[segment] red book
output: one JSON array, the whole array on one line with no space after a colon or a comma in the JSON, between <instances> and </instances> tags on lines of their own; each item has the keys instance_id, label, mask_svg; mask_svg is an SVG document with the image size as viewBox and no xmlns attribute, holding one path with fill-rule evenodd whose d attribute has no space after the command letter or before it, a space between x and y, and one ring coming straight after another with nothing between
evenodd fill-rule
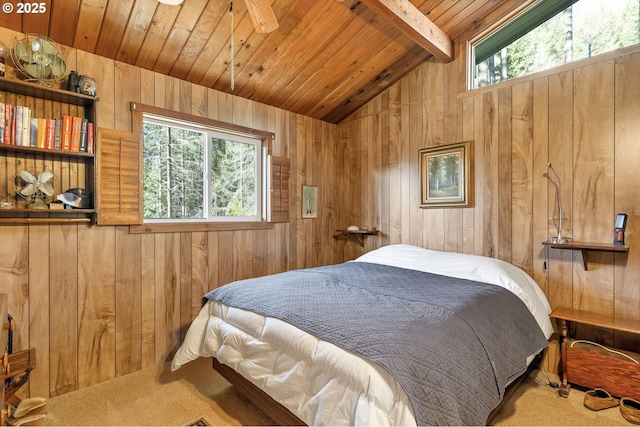
<instances>
[{"instance_id":1,"label":"red book","mask_svg":"<svg viewBox=\"0 0 640 427\"><path fill-rule=\"evenodd\" d=\"M46 119L46 127L45 148L48 149L54 149L55 135L55 120L53 119Z\"/></svg>"},{"instance_id":2,"label":"red book","mask_svg":"<svg viewBox=\"0 0 640 427\"><path fill-rule=\"evenodd\" d=\"M94 151L94 126L92 122L89 122L87 126L87 152L89 153L93 153Z\"/></svg>"},{"instance_id":3,"label":"red book","mask_svg":"<svg viewBox=\"0 0 640 427\"><path fill-rule=\"evenodd\" d=\"M13 114L13 110L14 106L10 104L5 104L4 127L4 144L13 144L15 141L12 140L12 134L11 125Z\"/></svg>"},{"instance_id":4,"label":"red book","mask_svg":"<svg viewBox=\"0 0 640 427\"><path fill-rule=\"evenodd\" d=\"M79 152L80 150L81 129L82 125L82 118L73 116L72 119L71 143L70 151L75 152Z\"/></svg>"},{"instance_id":5,"label":"red book","mask_svg":"<svg viewBox=\"0 0 640 427\"><path fill-rule=\"evenodd\" d=\"M62 119L62 147L61 147L63 151L70 151L71 147L71 142L72 120L72 116L63 116Z\"/></svg>"}]
</instances>

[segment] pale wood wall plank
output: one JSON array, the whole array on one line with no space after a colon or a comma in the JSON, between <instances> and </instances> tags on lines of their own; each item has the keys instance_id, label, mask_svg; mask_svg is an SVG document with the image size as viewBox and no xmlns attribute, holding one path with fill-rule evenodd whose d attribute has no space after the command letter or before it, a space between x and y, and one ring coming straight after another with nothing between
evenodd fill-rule
<instances>
[{"instance_id":1,"label":"pale wood wall plank","mask_svg":"<svg viewBox=\"0 0 640 427\"><path fill-rule=\"evenodd\" d=\"M613 185L614 163L614 76L613 61L600 62L577 69L574 74L574 143L573 158L574 168L573 187L573 235L577 241L612 241L611 232L615 218ZM596 253L589 257L592 266L588 272L574 264L574 303L579 309L594 310L607 314L613 314L614 305L613 294L613 255L609 253Z\"/></svg>"},{"instance_id":2,"label":"pale wood wall plank","mask_svg":"<svg viewBox=\"0 0 640 427\"><path fill-rule=\"evenodd\" d=\"M496 257L508 262L512 262L512 239L515 233L513 220L517 221L517 218L512 218L514 188L513 181L518 170L518 159L521 163L522 159L518 154L519 132L518 133L519 112L515 112L521 101L517 92L514 96L511 86L498 91L497 113L498 117L497 144L497 152L492 156L493 164L487 168L496 172L497 197L492 201L498 228L498 233L495 237L496 245ZM517 240L522 236L516 235Z\"/></svg>"},{"instance_id":3,"label":"pale wood wall plank","mask_svg":"<svg viewBox=\"0 0 640 427\"><path fill-rule=\"evenodd\" d=\"M141 279L142 269L141 263L135 260L142 260L142 239L140 235L130 234L127 226L116 226L115 231L115 252L116 256L115 265L115 332L116 336L115 349L115 375L119 376L138 371L142 368L142 283Z\"/></svg>"},{"instance_id":4,"label":"pale wood wall plank","mask_svg":"<svg viewBox=\"0 0 640 427\"><path fill-rule=\"evenodd\" d=\"M521 83L513 86L513 102L512 136L513 140L511 153L512 175L510 192L511 205L510 226L512 239L519 242L515 246L510 238L505 242L508 246L505 251L511 253L509 261L531 275L532 269L531 247L533 246L532 235L533 193L532 189L533 183L532 171L533 159L533 86L532 82Z\"/></svg>"},{"instance_id":5,"label":"pale wood wall plank","mask_svg":"<svg viewBox=\"0 0 640 427\"><path fill-rule=\"evenodd\" d=\"M627 228L624 239L632 245L640 233L636 231L640 224L640 207L637 203L638 197L638 159L640 159L640 145L637 140L640 133L640 122L637 115L640 110L640 87L637 83L638 71L640 67L640 53L617 58L615 65L615 174L614 192L615 194L614 211L628 213ZM634 249L624 256L615 255L614 299L616 316L634 318L638 317L638 306L640 299L640 251ZM632 334L616 334L616 342L624 342L624 347L636 352L640 352L640 343Z\"/></svg>"},{"instance_id":6,"label":"pale wood wall plank","mask_svg":"<svg viewBox=\"0 0 640 427\"><path fill-rule=\"evenodd\" d=\"M50 396L60 395L74 390L78 388L78 286L78 259L79 255L78 240L78 226L50 225L51 236L50 243L50 265L51 277L49 294L51 314L49 328L50 340L53 344L50 348L49 372L50 376Z\"/></svg>"},{"instance_id":7,"label":"pale wood wall plank","mask_svg":"<svg viewBox=\"0 0 640 427\"><path fill-rule=\"evenodd\" d=\"M94 230L82 225L78 231L78 383L81 388L111 379L115 377L115 271L115 229L100 227Z\"/></svg>"},{"instance_id":8,"label":"pale wood wall plank","mask_svg":"<svg viewBox=\"0 0 640 427\"><path fill-rule=\"evenodd\" d=\"M49 392L49 374L50 344L49 326L51 321L50 292L50 275L51 271L49 245L50 238L49 227L43 225L37 227L38 232L29 233L29 273L29 320L27 324L29 336L28 342L24 342L16 350L29 346L36 348L36 366L39 367L31 372L29 382L29 394L35 396L47 396Z\"/></svg>"}]
</instances>

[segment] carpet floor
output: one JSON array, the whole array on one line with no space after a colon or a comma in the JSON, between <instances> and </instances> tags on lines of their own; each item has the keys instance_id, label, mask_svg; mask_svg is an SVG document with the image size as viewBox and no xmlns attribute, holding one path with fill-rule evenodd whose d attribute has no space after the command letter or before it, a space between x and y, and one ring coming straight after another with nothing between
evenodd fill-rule
<instances>
[{"instance_id":1,"label":"carpet floor","mask_svg":"<svg viewBox=\"0 0 640 427\"><path fill-rule=\"evenodd\" d=\"M270 425L274 422L260 411L211 368L210 359L199 359L184 366L176 372L171 373L168 365L141 371L50 399L46 425L101 426L129 425L148 426L172 425L176 426L199 425L221 426L226 425ZM617 407L596 412L586 409L583 405L584 391L572 389L568 398L558 397L555 389L548 386L549 382L559 380L535 370L531 376L522 382L515 392L503 405L500 411L493 419L492 424L502 426L541 425L570 426L587 425L594 426L617 425L632 425L622 417Z\"/></svg>"}]
</instances>

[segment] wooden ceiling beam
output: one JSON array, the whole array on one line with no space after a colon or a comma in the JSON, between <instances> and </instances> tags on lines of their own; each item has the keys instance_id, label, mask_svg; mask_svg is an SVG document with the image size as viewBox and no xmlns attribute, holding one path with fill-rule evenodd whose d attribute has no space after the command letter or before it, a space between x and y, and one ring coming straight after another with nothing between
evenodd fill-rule
<instances>
[{"instance_id":1,"label":"wooden ceiling beam","mask_svg":"<svg viewBox=\"0 0 640 427\"><path fill-rule=\"evenodd\" d=\"M366 5L377 13L386 18L401 31L415 42L437 58L446 63L453 61L453 43L446 33L442 30L430 20L417 8L408 0L360 0Z\"/></svg>"}]
</instances>

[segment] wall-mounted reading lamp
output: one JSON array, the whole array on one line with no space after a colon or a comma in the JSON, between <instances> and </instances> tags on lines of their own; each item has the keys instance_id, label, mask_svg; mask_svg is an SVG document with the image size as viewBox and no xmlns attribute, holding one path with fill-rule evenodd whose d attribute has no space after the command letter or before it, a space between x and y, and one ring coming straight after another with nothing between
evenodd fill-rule
<instances>
[{"instance_id":1,"label":"wall-mounted reading lamp","mask_svg":"<svg viewBox=\"0 0 640 427\"><path fill-rule=\"evenodd\" d=\"M552 166L551 163L547 163L547 168L552 171L556 178L558 182L557 187L557 196L559 211L559 216L558 235L550 239L552 243L568 243L570 239L562 236L562 220L563 212L562 214L561 191L561 183L560 178Z\"/></svg>"}]
</instances>

